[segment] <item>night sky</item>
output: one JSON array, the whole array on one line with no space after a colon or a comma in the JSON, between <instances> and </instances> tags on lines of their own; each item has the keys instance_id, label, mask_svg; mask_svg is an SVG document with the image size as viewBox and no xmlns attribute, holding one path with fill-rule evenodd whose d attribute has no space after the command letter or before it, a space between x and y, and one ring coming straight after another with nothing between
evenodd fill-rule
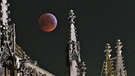
<instances>
[{"instance_id":1,"label":"night sky","mask_svg":"<svg viewBox=\"0 0 135 76\"><path fill-rule=\"evenodd\" d=\"M128 1L124 0L9 0L10 2L10 8L11 14L10 16L12 20L12 22L16 24L16 41L17 43L33 60L37 60L39 66L52 73L57 76L66 76L68 72L68 70L66 64L66 50L68 38L69 28L69 20L67 19L69 15L68 14L70 9L73 9L75 14L76 14L75 25L77 29L78 39L80 41L81 53L81 59L85 62L88 69L87 70L86 76L100 76L101 71L103 62L105 58L105 54L104 52L106 43L110 43L112 47L113 51L112 52L112 56L113 58L116 54L115 44L117 40L117 39L121 39L123 46L124 46L122 50L123 50L122 55L123 53L126 68L128 72L128 76L133 76L135 73L135 39L135 7L134 0L133 1L129 0ZM38 20L40 16L44 13L48 13L48 12L53 14L57 17L58 23L56 29L53 31L48 33L41 30L39 26Z\"/></svg>"}]
</instances>

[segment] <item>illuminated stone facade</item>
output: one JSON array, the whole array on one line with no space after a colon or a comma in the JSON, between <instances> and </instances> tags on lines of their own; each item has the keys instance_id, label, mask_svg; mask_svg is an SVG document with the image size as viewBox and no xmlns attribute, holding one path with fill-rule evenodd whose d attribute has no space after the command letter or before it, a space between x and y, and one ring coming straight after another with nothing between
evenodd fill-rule
<instances>
[{"instance_id":1,"label":"illuminated stone facade","mask_svg":"<svg viewBox=\"0 0 135 76\"><path fill-rule=\"evenodd\" d=\"M11 13L10 12L8 9L9 5L10 6L7 0L2 0L1 3L1 10L0 14L1 12L0 23L0 76L54 76L54 75L43 69L38 66L36 61L31 60L29 56L16 44L16 39L15 28L15 24L8 24L11 23L11 19L7 16Z\"/></svg>"},{"instance_id":2,"label":"illuminated stone facade","mask_svg":"<svg viewBox=\"0 0 135 76\"><path fill-rule=\"evenodd\" d=\"M81 61L80 52L80 44L78 40L77 41L77 37L75 29L76 29L74 25L75 21L74 23L74 18L76 18L75 13L74 14L73 10L70 10L69 16L68 19L70 19L70 29L69 36L68 47L69 45L68 49L68 53L69 67L70 71L69 72L69 76L85 76L86 72L85 72L87 68L86 67L85 63Z\"/></svg>"},{"instance_id":3,"label":"illuminated stone facade","mask_svg":"<svg viewBox=\"0 0 135 76\"><path fill-rule=\"evenodd\" d=\"M112 58L111 59L111 54L110 54L112 50L110 45L108 42L106 45L106 49L105 50L106 54L106 58L103 64L103 66L101 76L127 76L127 69L126 71L125 66L122 54L122 50L121 50L123 46L121 41L118 39L116 43L116 47L115 48L117 49L116 54L117 52L117 56Z\"/></svg>"}]
</instances>

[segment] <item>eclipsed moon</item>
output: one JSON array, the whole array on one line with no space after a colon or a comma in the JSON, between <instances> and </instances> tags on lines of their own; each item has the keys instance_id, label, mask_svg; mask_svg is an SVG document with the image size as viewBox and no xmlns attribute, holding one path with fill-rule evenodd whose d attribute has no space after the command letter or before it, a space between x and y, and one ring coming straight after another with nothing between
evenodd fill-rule
<instances>
[{"instance_id":1,"label":"eclipsed moon","mask_svg":"<svg viewBox=\"0 0 135 76\"><path fill-rule=\"evenodd\" d=\"M39 19L39 24L42 30L46 32L50 32L54 30L56 28L57 24L57 20L55 16L53 14L49 13L45 13L41 15Z\"/></svg>"}]
</instances>

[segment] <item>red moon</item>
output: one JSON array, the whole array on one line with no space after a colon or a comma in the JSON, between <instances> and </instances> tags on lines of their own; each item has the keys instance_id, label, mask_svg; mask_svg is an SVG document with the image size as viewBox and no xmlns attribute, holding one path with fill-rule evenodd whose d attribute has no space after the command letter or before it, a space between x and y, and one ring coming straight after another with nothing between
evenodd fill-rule
<instances>
[{"instance_id":1,"label":"red moon","mask_svg":"<svg viewBox=\"0 0 135 76\"><path fill-rule=\"evenodd\" d=\"M46 32L50 32L54 30L56 28L57 24L57 20L55 16L53 14L49 13L45 13L41 15L39 19L39 24L42 30Z\"/></svg>"}]
</instances>

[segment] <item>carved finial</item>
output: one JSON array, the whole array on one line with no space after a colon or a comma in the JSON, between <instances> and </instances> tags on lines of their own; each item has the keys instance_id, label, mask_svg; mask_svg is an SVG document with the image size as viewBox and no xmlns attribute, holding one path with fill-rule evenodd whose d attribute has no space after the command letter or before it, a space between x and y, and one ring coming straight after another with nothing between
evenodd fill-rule
<instances>
[{"instance_id":1,"label":"carved finial","mask_svg":"<svg viewBox=\"0 0 135 76\"><path fill-rule=\"evenodd\" d=\"M118 39L116 43L119 47L122 43L120 39Z\"/></svg>"},{"instance_id":2,"label":"carved finial","mask_svg":"<svg viewBox=\"0 0 135 76\"><path fill-rule=\"evenodd\" d=\"M120 56L122 52L121 48L123 47L122 43L119 38L116 43L116 47L115 47L117 50L117 55Z\"/></svg>"},{"instance_id":3,"label":"carved finial","mask_svg":"<svg viewBox=\"0 0 135 76\"><path fill-rule=\"evenodd\" d=\"M111 47L109 43L106 44L106 49L103 51L106 52L106 56L110 58L111 56L110 52L112 51Z\"/></svg>"},{"instance_id":4,"label":"carved finial","mask_svg":"<svg viewBox=\"0 0 135 76\"><path fill-rule=\"evenodd\" d=\"M121 41L120 40L119 38L116 43L116 47L114 48L117 48L118 50L122 50L121 49L123 46Z\"/></svg>"},{"instance_id":5,"label":"carved finial","mask_svg":"<svg viewBox=\"0 0 135 76\"><path fill-rule=\"evenodd\" d=\"M107 43L105 47L106 48L104 52L111 52L111 47L109 43Z\"/></svg>"},{"instance_id":6,"label":"carved finial","mask_svg":"<svg viewBox=\"0 0 135 76\"><path fill-rule=\"evenodd\" d=\"M82 62L81 73L82 71L82 76L85 76L87 68L85 62Z\"/></svg>"},{"instance_id":7,"label":"carved finial","mask_svg":"<svg viewBox=\"0 0 135 76\"><path fill-rule=\"evenodd\" d=\"M76 23L74 21L74 20L76 17L74 12L72 11L74 10L70 10L70 11L68 19L71 19L70 22L72 24Z\"/></svg>"}]
</instances>

